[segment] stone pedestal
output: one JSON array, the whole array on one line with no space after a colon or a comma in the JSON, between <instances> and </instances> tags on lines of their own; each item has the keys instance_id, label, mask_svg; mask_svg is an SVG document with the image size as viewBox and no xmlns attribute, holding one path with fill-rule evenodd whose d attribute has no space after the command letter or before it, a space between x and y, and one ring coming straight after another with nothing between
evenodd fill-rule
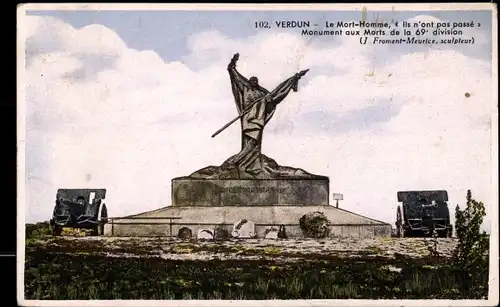
<instances>
[{"instance_id":1,"label":"stone pedestal","mask_svg":"<svg viewBox=\"0 0 500 307\"><path fill-rule=\"evenodd\" d=\"M172 206L176 207L199 206L211 207L216 206L329 206L329 179L296 179L242 180L198 179L182 179L172 179Z\"/></svg>"}]
</instances>

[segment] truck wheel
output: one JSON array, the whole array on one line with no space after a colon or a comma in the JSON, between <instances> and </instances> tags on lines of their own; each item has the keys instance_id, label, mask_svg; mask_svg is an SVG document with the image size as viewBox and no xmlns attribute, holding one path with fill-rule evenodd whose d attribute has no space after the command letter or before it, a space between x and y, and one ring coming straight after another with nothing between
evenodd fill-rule
<instances>
[{"instance_id":1,"label":"truck wheel","mask_svg":"<svg viewBox=\"0 0 500 307\"><path fill-rule=\"evenodd\" d=\"M399 205L397 208L396 226L398 228L396 229L397 233L397 237L401 237L399 238L405 237L405 232L403 228L403 222L402 218L401 209Z\"/></svg>"},{"instance_id":2,"label":"truck wheel","mask_svg":"<svg viewBox=\"0 0 500 307\"><path fill-rule=\"evenodd\" d=\"M97 235L99 236L103 236L104 234L104 223L99 223L101 224L97 227L98 229Z\"/></svg>"},{"instance_id":3,"label":"truck wheel","mask_svg":"<svg viewBox=\"0 0 500 307\"><path fill-rule=\"evenodd\" d=\"M453 229L450 225L450 228L447 230L446 235L447 238L452 238L453 233Z\"/></svg>"},{"instance_id":4,"label":"truck wheel","mask_svg":"<svg viewBox=\"0 0 500 307\"><path fill-rule=\"evenodd\" d=\"M90 233L92 237L93 236L98 236L98 229L99 227L97 226L95 227L93 227Z\"/></svg>"},{"instance_id":5,"label":"truck wheel","mask_svg":"<svg viewBox=\"0 0 500 307\"><path fill-rule=\"evenodd\" d=\"M101 220L99 221L98 230L98 236L103 236L104 234L104 226L107 222L108 215L107 210L107 208L105 204L104 203L102 209L101 214Z\"/></svg>"},{"instance_id":6,"label":"truck wheel","mask_svg":"<svg viewBox=\"0 0 500 307\"><path fill-rule=\"evenodd\" d=\"M444 231L439 231L438 233L438 237L441 238L446 238L448 235L448 230L442 230Z\"/></svg>"},{"instance_id":7,"label":"truck wheel","mask_svg":"<svg viewBox=\"0 0 500 307\"><path fill-rule=\"evenodd\" d=\"M62 227L58 226L59 225L54 225L52 228L52 235L55 236L61 236L62 231Z\"/></svg>"}]
</instances>

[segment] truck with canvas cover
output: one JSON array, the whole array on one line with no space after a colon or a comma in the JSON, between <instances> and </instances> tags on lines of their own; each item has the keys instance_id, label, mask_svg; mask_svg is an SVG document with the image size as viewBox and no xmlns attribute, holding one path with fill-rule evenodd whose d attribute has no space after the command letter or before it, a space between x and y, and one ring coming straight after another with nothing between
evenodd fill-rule
<instances>
[{"instance_id":1,"label":"truck with canvas cover","mask_svg":"<svg viewBox=\"0 0 500 307\"><path fill-rule=\"evenodd\" d=\"M104 226L107 222L108 215L106 205L104 201L106 194L106 189L58 189L53 214L50 223L52 229L53 235L60 236L63 228L69 228L90 230L93 235L104 235Z\"/></svg>"},{"instance_id":2,"label":"truck with canvas cover","mask_svg":"<svg viewBox=\"0 0 500 307\"><path fill-rule=\"evenodd\" d=\"M452 226L450 222L450 214L448 206L448 195L446 190L431 190L429 191L401 191L397 192L398 202L403 204L397 207L396 224L396 231L398 236L403 237L421 237L432 236L435 230L439 237L452 237Z\"/></svg>"}]
</instances>

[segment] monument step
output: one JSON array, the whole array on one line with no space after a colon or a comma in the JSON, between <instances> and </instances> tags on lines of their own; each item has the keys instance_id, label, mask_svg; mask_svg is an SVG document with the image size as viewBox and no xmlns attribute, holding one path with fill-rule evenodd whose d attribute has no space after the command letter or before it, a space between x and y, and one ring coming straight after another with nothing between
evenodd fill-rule
<instances>
[{"instance_id":1,"label":"monument step","mask_svg":"<svg viewBox=\"0 0 500 307\"><path fill-rule=\"evenodd\" d=\"M298 224L301 216L307 213L316 211L323 212L332 225L345 225L388 224L341 208L320 205L314 206L285 206L213 206L209 207L183 206L169 206L143 213L121 218L124 219L132 219L136 220L142 217L146 219L153 217L158 218L177 217L176 222L183 223L230 223L240 219L248 219L260 224Z\"/></svg>"},{"instance_id":2,"label":"monument step","mask_svg":"<svg viewBox=\"0 0 500 307\"><path fill-rule=\"evenodd\" d=\"M189 228L195 234L204 229L224 228L231 232L234 223L244 220L253 222L258 236L264 236L272 228L278 229L281 225L285 226L290 237L301 237L299 219L305 214L316 211L323 212L330 221L329 225L332 230L332 234L340 236L346 235L351 236L390 236L391 230L391 224L369 218L343 209L330 206L233 206L191 207L170 206L131 216L113 219L106 226L108 235L121 236L176 236L178 231L182 228Z\"/></svg>"}]
</instances>

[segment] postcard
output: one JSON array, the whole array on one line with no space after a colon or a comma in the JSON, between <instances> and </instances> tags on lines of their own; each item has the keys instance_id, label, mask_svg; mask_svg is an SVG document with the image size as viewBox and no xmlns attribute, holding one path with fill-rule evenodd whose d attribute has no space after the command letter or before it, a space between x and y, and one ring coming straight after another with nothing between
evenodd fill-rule
<instances>
[{"instance_id":1,"label":"postcard","mask_svg":"<svg viewBox=\"0 0 500 307\"><path fill-rule=\"evenodd\" d=\"M498 304L498 134L497 7L488 4L93 4L22 4L18 8L18 299L21 306L494 306Z\"/></svg>"}]
</instances>

